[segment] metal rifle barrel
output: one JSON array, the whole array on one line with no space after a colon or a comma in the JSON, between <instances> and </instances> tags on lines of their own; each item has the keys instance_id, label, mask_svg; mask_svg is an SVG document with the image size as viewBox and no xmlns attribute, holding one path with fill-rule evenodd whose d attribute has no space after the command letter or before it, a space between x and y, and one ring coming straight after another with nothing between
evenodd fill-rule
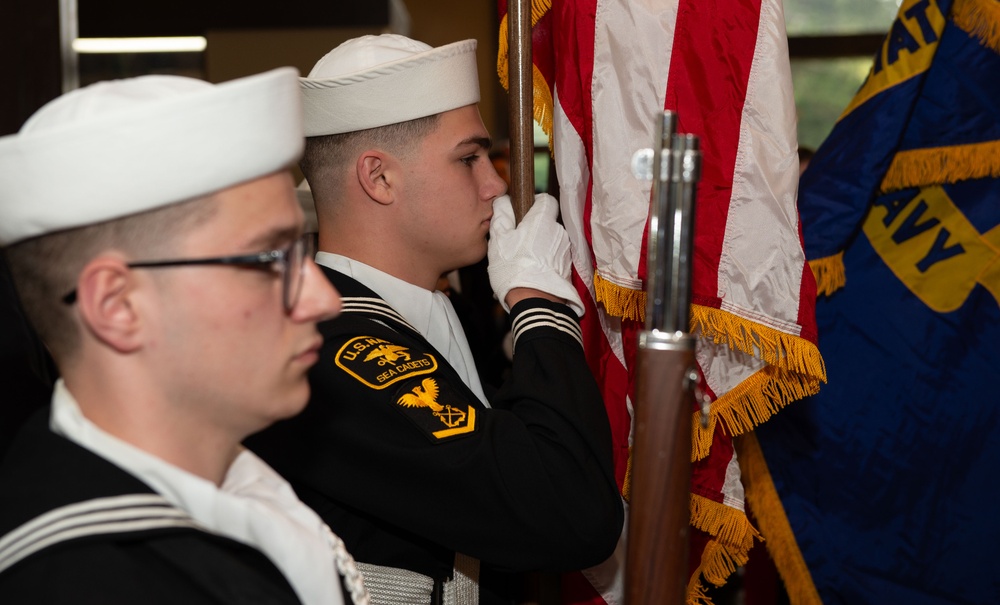
<instances>
[{"instance_id":1,"label":"metal rifle barrel","mask_svg":"<svg viewBox=\"0 0 1000 605\"><path fill-rule=\"evenodd\" d=\"M645 330L639 336L635 430L632 453L631 490L625 581L625 601L627 605L683 605L686 587L690 572L688 562L693 391L698 379L694 358L695 338L686 332L689 328L695 190L700 174L701 157L696 136L675 134L676 116L670 111L659 116L653 152L651 215L647 254L647 302Z\"/></svg>"},{"instance_id":2,"label":"metal rifle barrel","mask_svg":"<svg viewBox=\"0 0 1000 605\"><path fill-rule=\"evenodd\" d=\"M668 295L673 277L671 273L673 267L670 258L672 248L670 239L673 233L672 224L675 214L670 210L672 192L671 188L672 160L673 156L671 146L676 129L676 115L671 112L663 112L656 124L652 154L652 167L651 176L652 182L650 223L647 241L647 286L646 329L655 326L664 328L669 324Z\"/></svg>"}]
</instances>

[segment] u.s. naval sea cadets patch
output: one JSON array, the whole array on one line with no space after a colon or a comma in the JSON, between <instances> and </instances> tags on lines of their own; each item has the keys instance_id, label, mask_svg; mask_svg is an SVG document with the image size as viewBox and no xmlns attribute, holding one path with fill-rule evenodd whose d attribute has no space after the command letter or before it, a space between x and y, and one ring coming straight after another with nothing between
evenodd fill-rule
<instances>
[{"instance_id":1,"label":"u.s. naval sea cadets patch","mask_svg":"<svg viewBox=\"0 0 1000 605\"><path fill-rule=\"evenodd\" d=\"M471 433L476 430L476 409L464 401L448 382L429 376L412 378L404 382L396 391L396 407L433 442L437 442Z\"/></svg>"},{"instance_id":2,"label":"u.s. naval sea cadets patch","mask_svg":"<svg viewBox=\"0 0 1000 605\"><path fill-rule=\"evenodd\" d=\"M425 353L416 353L407 347L400 346L383 339L366 336L359 336L351 339L344 344L336 354L335 364L353 377L372 389L383 389L399 381L410 377L428 374L435 371L438 366L435 356Z\"/></svg>"}]
</instances>

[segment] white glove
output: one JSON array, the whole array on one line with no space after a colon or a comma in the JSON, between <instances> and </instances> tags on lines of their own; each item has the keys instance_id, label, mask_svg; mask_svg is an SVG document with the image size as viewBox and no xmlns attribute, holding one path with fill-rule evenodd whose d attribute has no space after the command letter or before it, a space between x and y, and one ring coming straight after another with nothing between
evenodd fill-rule
<instances>
[{"instance_id":1,"label":"white glove","mask_svg":"<svg viewBox=\"0 0 1000 605\"><path fill-rule=\"evenodd\" d=\"M511 289L519 287L533 288L565 300L567 305L581 318L584 313L584 307L578 294L571 282L571 262L569 240L564 228L557 221L558 203L551 195L537 194L533 205L515 228L515 220L510 198L506 195L499 197L494 201L488 249L488 273L494 293L506 311L511 311L504 299Z\"/></svg>"}]
</instances>

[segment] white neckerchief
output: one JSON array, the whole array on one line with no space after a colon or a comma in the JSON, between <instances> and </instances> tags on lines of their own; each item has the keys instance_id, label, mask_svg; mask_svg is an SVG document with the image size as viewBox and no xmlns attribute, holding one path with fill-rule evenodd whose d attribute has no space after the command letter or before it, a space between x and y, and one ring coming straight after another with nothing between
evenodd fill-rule
<instances>
[{"instance_id":1,"label":"white neckerchief","mask_svg":"<svg viewBox=\"0 0 1000 605\"><path fill-rule=\"evenodd\" d=\"M244 450L231 465L220 489L213 483L170 464L103 431L85 417L76 401L60 379L56 384L52 400L51 430L108 460L141 480L208 530L254 547L263 553L281 570L302 602L308 605L341 605L343 601L332 544L336 539L318 516L297 498L289 484L252 452Z\"/></svg>"},{"instance_id":2,"label":"white neckerchief","mask_svg":"<svg viewBox=\"0 0 1000 605\"><path fill-rule=\"evenodd\" d=\"M413 326L435 349L439 351L483 404L489 407L464 330L447 295L439 291L430 291L397 278L365 264L344 256L320 251L315 255L317 263L350 276L372 289Z\"/></svg>"}]
</instances>

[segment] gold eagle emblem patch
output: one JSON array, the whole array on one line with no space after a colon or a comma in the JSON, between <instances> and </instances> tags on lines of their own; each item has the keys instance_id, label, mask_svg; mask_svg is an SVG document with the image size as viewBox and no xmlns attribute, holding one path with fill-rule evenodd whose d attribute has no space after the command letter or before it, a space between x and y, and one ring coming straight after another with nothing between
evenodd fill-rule
<instances>
[{"instance_id":1,"label":"gold eagle emblem patch","mask_svg":"<svg viewBox=\"0 0 1000 605\"><path fill-rule=\"evenodd\" d=\"M407 407L418 407L425 406L430 408L433 412L438 413L442 411L445 407L437 403L438 389L437 384L433 378L427 378L422 381L421 385L413 388L412 392L403 394L398 401L399 404Z\"/></svg>"},{"instance_id":2,"label":"gold eagle emblem patch","mask_svg":"<svg viewBox=\"0 0 1000 605\"><path fill-rule=\"evenodd\" d=\"M416 386L399 396L397 404L405 408L426 408L431 412L431 416L440 423L435 428L434 423L425 413L419 418L411 417L417 424L426 430L436 439L442 439L475 431L475 409L470 406L466 410L447 404L439 403L438 399L440 394L438 385L434 378L428 377L422 380L421 384Z\"/></svg>"},{"instance_id":3,"label":"gold eagle emblem patch","mask_svg":"<svg viewBox=\"0 0 1000 605\"><path fill-rule=\"evenodd\" d=\"M411 352L409 348L395 344L380 338L362 336L350 339L337 352L335 362L337 366L367 386L373 389L383 389L394 383L404 379L434 372L438 366L436 359L431 354Z\"/></svg>"}]
</instances>

